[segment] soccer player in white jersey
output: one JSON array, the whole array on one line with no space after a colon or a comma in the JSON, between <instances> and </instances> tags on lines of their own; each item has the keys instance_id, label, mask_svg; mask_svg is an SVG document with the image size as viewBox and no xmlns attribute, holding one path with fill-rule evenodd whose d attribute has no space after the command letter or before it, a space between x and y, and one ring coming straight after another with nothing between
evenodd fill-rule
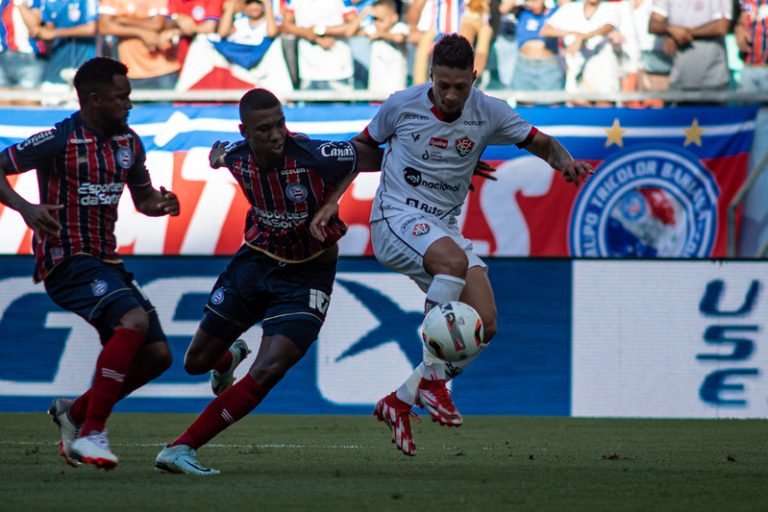
<instances>
[{"instance_id":1,"label":"soccer player in white jersey","mask_svg":"<svg viewBox=\"0 0 768 512\"><path fill-rule=\"evenodd\" d=\"M502 100L488 96L473 87L476 77L472 47L466 39L456 34L447 34L433 47L431 83L412 87L394 94L385 101L366 129L354 140L376 146L386 144L382 165L382 175L372 209L371 220L372 243L376 257L385 266L410 277L426 294L425 312L437 305L458 300L473 306L482 317L486 344L496 333L496 305L486 266L473 251L471 242L461 235L456 218L469 190L471 179L486 146L514 144L545 160L567 180L577 185L593 171L588 163L576 161L557 140L539 131ZM475 358L448 364L425 350L423 361L400 387L377 403L374 415L391 427L396 447L408 456L415 454L409 419L412 405L424 406L435 421L448 426L461 426L462 418L453 403L446 387L447 380L461 373ZM355 176L349 176L314 217L311 227L314 236L322 240L325 225L338 210L337 201Z\"/></svg>"}]
</instances>

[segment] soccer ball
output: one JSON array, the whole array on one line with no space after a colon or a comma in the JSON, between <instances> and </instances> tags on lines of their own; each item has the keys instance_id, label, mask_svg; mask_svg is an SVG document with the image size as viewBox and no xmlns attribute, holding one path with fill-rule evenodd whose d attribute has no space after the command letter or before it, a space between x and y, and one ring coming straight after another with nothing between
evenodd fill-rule
<instances>
[{"instance_id":1,"label":"soccer ball","mask_svg":"<svg viewBox=\"0 0 768 512\"><path fill-rule=\"evenodd\" d=\"M483 326L480 316L474 308L462 302L454 301L433 307L427 314L422 324L421 332L424 345L430 353L442 360L449 362L454 362L464 360L477 354L484 347L483 340Z\"/></svg>"}]
</instances>

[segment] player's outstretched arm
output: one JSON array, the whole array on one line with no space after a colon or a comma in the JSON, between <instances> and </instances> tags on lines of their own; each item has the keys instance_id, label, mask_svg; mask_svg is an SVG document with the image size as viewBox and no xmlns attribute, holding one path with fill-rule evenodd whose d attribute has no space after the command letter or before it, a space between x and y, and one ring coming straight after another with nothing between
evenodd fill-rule
<instances>
[{"instance_id":1,"label":"player's outstretched arm","mask_svg":"<svg viewBox=\"0 0 768 512\"><path fill-rule=\"evenodd\" d=\"M226 149L229 144L229 141L221 141L217 140L212 146L209 155L209 164L213 169L217 169L225 165L224 158L226 155Z\"/></svg>"},{"instance_id":2,"label":"player's outstretched arm","mask_svg":"<svg viewBox=\"0 0 768 512\"><path fill-rule=\"evenodd\" d=\"M180 212L180 205L177 197L175 193L168 191L163 187L158 190L154 189L150 183L144 186L134 187L130 187L132 198L135 206L138 211L148 216L161 216L165 215L178 216Z\"/></svg>"},{"instance_id":3,"label":"player's outstretched arm","mask_svg":"<svg viewBox=\"0 0 768 512\"><path fill-rule=\"evenodd\" d=\"M541 132L537 132L532 141L524 148L528 151L546 161L554 169L560 172L567 182L574 183L577 187L583 181L587 179L594 171L592 167L589 163L575 160L558 140Z\"/></svg>"},{"instance_id":4,"label":"player's outstretched arm","mask_svg":"<svg viewBox=\"0 0 768 512\"><path fill-rule=\"evenodd\" d=\"M33 204L28 202L13 189L7 179L6 174L6 170L11 170L11 165L8 160L7 153L0 153L0 202L17 211L21 214L26 224L35 234L36 239L40 239L39 232L43 232L53 235L57 235L61 229L61 225L52 217L51 212L62 209L64 205L40 204Z\"/></svg>"}]
</instances>

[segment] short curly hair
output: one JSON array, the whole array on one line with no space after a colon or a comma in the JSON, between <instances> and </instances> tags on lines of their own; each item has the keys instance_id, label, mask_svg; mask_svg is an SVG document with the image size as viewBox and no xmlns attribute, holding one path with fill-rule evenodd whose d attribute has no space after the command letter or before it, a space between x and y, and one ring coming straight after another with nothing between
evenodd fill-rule
<instances>
[{"instance_id":1,"label":"short curly hair","mask_svg":"<svg viewBox=\"0 0 768 512\"><path fill-rule=\"evenodd\" d=\"M474 69L474 51L469 41L464 37L458 34L452 33L443 35L433 48L432 62L432 66L444 66L459 69Z\"/></svg>"}]
</instances>

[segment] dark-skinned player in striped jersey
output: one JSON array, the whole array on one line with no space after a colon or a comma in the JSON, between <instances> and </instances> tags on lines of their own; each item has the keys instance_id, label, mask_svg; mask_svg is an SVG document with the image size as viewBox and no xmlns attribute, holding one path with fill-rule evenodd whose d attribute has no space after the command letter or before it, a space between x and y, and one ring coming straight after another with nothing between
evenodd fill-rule
<instances>
[{"instance_id":1,"label":"dark-skinned player in striped jersey","mask_svg":"<svg viewBox=\"0 0 768 512\"><path fill-rule=\"evenodd\" d=\"M79 67L74 79L80 110L57 124L53 129L37 134L0 152L0 201L20 213L26 223L34 232L35 281L43 281L49 297L64 309L78 314L98 330L103 347L98 357L92 387L75 400L56 398L49 411L61 432L61 455L74 467L87 463L109 470L118 465L118 458L110 449L105 424L116 402L160 375L171 365L172 356L154 308L120 260L116 250L115 224L119 200L127 184L136 209L147 216L179 215L179 201L173 193L153 188L145 163L145 150L137 134L127 126L127 118L132 105L129 97L131 89L125 64L108 58L94 58ZM29 203L11 188L6 176L32 170L37 170L41 204Z\"/></svg>"},{"instance_id":2,"label":"dark-skinned player in striped jersey","mask_svg":"<svg viewBox=\"0 0 768 512\"><path fill-rule=\"evenodd\" d=\"M281 102L265 89L252 89L240 101L240 130L244 139L231 145L217 141L210 151L210 164L212 168L227 167L251 205L246 218L244 244L215 283L205 308L204 316L185 356L185 369L192 374L201 374L213 369L212 383L216 397L185 431L157 455L155 466L160 471L206 476L220 473L198 462L196 451L225 429L252 411L267 394L304 355L315 340L325 319L334 280L338 255L337 243L348 227L337 217L331 218L325 230L326 237L321 242L310 234L309 223L318 207L341 179L356 171L379 171L381 162L382 150L365 144L310 139L287 132ZM263 335L257 355L246 376L232 385L232 371L248 354L247 345L237 337L260 321L263 329Z\"/></svg>"}]
</instances>

